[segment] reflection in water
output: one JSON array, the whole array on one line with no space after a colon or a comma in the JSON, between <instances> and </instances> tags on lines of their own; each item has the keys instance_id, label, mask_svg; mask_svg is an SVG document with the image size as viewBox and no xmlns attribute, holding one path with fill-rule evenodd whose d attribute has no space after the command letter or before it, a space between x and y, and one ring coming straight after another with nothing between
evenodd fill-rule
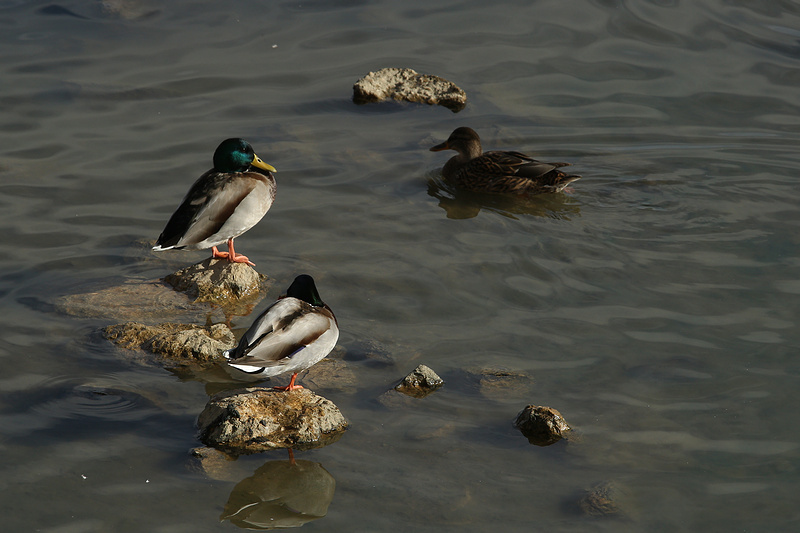
<instances>
[{"instance_id":1,"label":"reflection in water","mask_svg":"<svg viewBox=\"0 0 800 533\"><path fill-rule=\"evenodd\" d=\"M269 461L256 470L253 475L239 482L233 490L220 518L245 529L271 529L297 527L326 515L335 490L335 479L318 463L302 460L294 461L292 457L289 461Z\"/></svg>"},{"instance_id":2,"label":"reflection in water","mask_svg":"<svg viewBox=\"0 0 800 533\"><path fill-rule=\"evenodd\" d=\"M516 219L516 215L529 215L570 220L570 216L580 216L580 204L567 193L543 194L527 197L513 195L491 194L474 192L457 188L445 181L439 175L428 178L428 194L439 200L439 206L446 211L448 219L463 219L472 218L478 215L482 208L507 217Z\"/></svg>"}]
</instances>

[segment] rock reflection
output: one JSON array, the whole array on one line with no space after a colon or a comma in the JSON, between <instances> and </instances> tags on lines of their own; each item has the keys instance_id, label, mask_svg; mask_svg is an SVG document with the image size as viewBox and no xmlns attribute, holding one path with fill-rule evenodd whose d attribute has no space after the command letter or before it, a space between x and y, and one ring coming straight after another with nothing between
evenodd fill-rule
<instances>
[{"instance_id":1,"label":"rock reflection","mask_svg":"<svg viewBox=\"0 0 800 533\"><path fill-rule=\"evenodd\" d=\"M439 200L439 206L446 211L448 219L464 219L476 217L483 209L511 218L516 219L516 215L529 215L569 220L573 216L580 216L580 204L567 193L543 194L527 197L508 195L480 193L459 189L444 181L440 176L428 178L428 194Z\"/></svg>"},{"instance_id":2,"label":"rock reflection","mask_svg":"<svg viewBox=\"0 0 800 533\"><path fill-rule=\"evenodd\" d=\"M239 482L233 490L219 520L227 520L240 528L261 530L296 527L325 516L335 491L335 480L319 463L303 460L295 461L290 452L290 461L269 461L257 469L253 475Z\"/></svg>"}]
</instances>

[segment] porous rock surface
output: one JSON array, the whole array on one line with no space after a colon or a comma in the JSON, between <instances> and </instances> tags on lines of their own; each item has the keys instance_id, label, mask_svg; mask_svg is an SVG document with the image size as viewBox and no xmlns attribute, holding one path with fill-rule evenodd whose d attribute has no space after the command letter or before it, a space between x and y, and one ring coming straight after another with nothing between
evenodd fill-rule
<instances>
[{"instance_id":1,"label":"porous rock surface","mask_svg":"<svg viewBox=\"0 0 800 533\"><path fill-rule=\"evenodd\" d=\"M301 450L322 447L332 443L339 439L348 426L347 421L333 402L307 389L284 391L267 388L254 387L222 392L211 398L198 418L200 438L205 444L235 455L257 453L280 448L289 448Z\"/></svg>"},{"instance_id":2,"label":"porous rock surface","mask_svg":"<svg viewBox=\"0 0 800 533\"><path fill-rule=\"evenodd\" d=\"M187 267L165 277L164 281L179 291L184 292L198 302L207 302L223 304L231 300L241 300L259 297L267 276L260 274L250 266L244 263L230 263L226 260L208 259Z\"/></svg>"},{"instance_id":3,"label":"porous rock surface","mask_svg":"<svg viewBox=\"0 0 800 533\"><path fill-rule=\"evenodd\" d=\"M153 326L134 322L107 326L102 330L104 337L123 348L144 350L158 356L169 366L190 363L208 363L221 359L223 351L235 347L236 343L235 337L229 328L222 324L216 324L206 327L188 324L164 323Z\"/></svg>"},{"instance_id":4,"label":"porous rock surface","mask_svg":"<svg viewBox=\"0 0 800 533\"><path fill-rule=\"evenodd\" d=\"M384 68L370 73L357 81L353 88L354 92L353 101L358 104L363 104L391 99L435 105L441 105L457 113L466 106L466 93L452 82L437 76L420 74L409 68Z\"/></svg>"}]
</instances>

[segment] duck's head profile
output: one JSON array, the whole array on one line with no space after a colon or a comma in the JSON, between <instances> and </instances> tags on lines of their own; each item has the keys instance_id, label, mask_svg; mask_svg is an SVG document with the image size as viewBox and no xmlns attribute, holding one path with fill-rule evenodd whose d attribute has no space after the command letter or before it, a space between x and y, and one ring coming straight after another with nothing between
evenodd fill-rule
<instances>
[{"instance_id":1,"label":"duck's head profile","mask_svg":"<svg viewBox=\"0 0 800 533\"><path fill-rule=\"evenodd\" d=\"M482 149L480 139L478 135L472 128L466 127L459 127L454 130L446 141L430 148L430 151L454 150L464 157L471 159L478 157L482 154Z\"/></svg>"},{"instance_id":2,"label":"duck's head profile","mask_svg":"<svg viewBox=\"0 0 800 533\"><path fill-rule=\"evenodd\" d=\"M222 142L215 151L213 158L214 168L220 172L245 172L251 166L265 170L275 172L275 168L261 160L255 153L251 145L246 141L240 138L230 138Z\"/></svg>"}]
</instances>

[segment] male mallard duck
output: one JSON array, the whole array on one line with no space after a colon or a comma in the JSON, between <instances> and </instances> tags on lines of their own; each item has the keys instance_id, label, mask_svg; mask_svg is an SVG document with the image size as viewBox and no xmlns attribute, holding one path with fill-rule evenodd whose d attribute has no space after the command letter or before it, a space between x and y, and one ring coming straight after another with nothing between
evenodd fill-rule
<instances>
[{"instance_id":1,"label":"male mallard duck","mask_svg":"<svg viewBox=\"0 0 800 533\"><path fill-rule=\"evenodd\" d=\"M214 168L206 172L194 183L158 238L154 251L177 249L199 250L212 247L212 258L227 258L229 262L241 262L256 266L245 256L234 252L233 239L244 233L260 221L272 205L276 192L276 182L271 172L276 172L275 168L265 163L257 156L249 143L240 138L231 138L222 142L216 150L213 157ZM217 245L227 242L228 252L218 252ZM251 167L259 168L266 172L250 171Z\"/></svg>"},{"instance_id":2,"label":"male mallard duck","mask_svg":"<svg viewBox=\"0 0 800 533\"><path fill-rule=\"evenodd\" d=\"M479 192L500 193L534 194L550 192L560 192L572 182L578 180L580 176L567 174L557 169L570 164L566 163L547 163L538 161L517 151L497 151L483 152L478 134L468 126L455 129L446 141L430 148L431 151L454 150L459 153L446 162L442 172L444 178L463 188Z\"/></svg>"},{"instance_id":3,"label":"male mallard duck","mask_svg":"<svg viewBox=\"0 0 800 533\"><path fill-rule=\"evenodd\" d=\"M223 352L229 365L247 373L273 376L293 372L288 386L274 388L289 391L303 387L295 384L298 372L309 368L327 356L335 346L339 336L338 323L331 309L321 300L312 277L308 275L301 275L296 277L288 289L285 297L280 298L258 317L241 339L237 348Z\"/></svg>"}]
</instances>

